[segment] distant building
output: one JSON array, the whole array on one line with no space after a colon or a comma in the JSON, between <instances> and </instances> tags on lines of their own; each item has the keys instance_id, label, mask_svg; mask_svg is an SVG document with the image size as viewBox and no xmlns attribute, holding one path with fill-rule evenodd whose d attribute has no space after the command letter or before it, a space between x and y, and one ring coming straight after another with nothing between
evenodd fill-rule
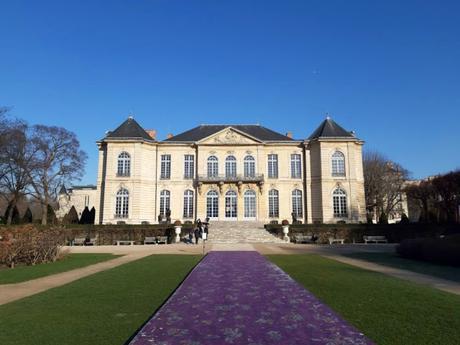
<instances>
[{"instance_id":1,"label":"distant building","mask_svg":"<svg viewBox=\"0 0 460 345\"><path fill-rule=\"evenodd\" d=\"M62 187L59 193L58 200L59 209L56 212L56 216L62 219L69 211L72 206L74 206L76 210L79 217L81 216L83 211L87 206L90 211L94 206L96 209L96 203L98 199L97 190L96 186L92 185L88 185L84 186L74 186L68 189Z\"/></svg>"},{"instance_id":2,"label":"distant building","mask_svg":"<svg viewBox=\"0 0 460 345\"><path fill-rule=\"evenodd\" d=\"M288 133L284 135L259 125L202 125L161 141L156 140L155 131L144 130L131 116L115 130L108 133L99 143L99 161L97 186L84 189L74 188L68 194L67 207L74 202L78 203L77 212L87 203L96 207L96 223L101 224L124 222L128 224L155 223L168 219L185 221L208 218L213 220L228 221L254 220L265 223L295 218L304 223L366 222L362 154L363 141L328 118L306 139L296 140Z\"/></svg>"}]
</instances>

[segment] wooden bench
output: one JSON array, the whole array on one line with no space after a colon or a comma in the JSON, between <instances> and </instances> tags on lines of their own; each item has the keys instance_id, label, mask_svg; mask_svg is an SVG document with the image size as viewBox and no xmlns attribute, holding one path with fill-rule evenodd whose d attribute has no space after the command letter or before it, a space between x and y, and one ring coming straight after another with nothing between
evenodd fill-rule
<instances>
[{"instance_id":1,"label":"wooden bench","mask_svg":"<svg viewBox=\"0 0 460 345\"><path fill-rule=\"evenodd\" d=\"M294 235L294 242L297 243L313 243L317 240L316 239L313 235L300 235L296 234L298 235Z\"/></svg>"},{"instance_id":2,"label":"wooden bench","mask_svg":"<svg viewBox=\"0 0 460 345\"><path fill-rule=\"evenodd\" d=\"M116 243L117 246L122 245L134 245L134 242L136 241L128 240L117 240Z\"/></svg>"},{"instance_id":3,"label":"wooden bench","mask_svg":"<svg viewBox=\"0 0 460 345\"><path fill-rule=\"evenodd\" d=\"M156 239L158 244L164 243L162 244L167 244L168 238L167 236L157 236Z\"/></svg>"},{"instance_id":4,"label":"wooden bench","mask_svg":"<svg viewBox=\"0 0 460 345\"><path fill-rule=\"evenodd\" d=\"M344 244L345 240L346 239L334 238L329 238L328 241L329 239L329 244L331 245L335 243Z\"/></svg>"},{"instance_id":5,"label":"wooden bench","mask_svg":"<svg viewBox=\"0 0 460 345\"><path fill-rule=\"evenodd\" d=\"M152 236L154 237L145 237L143 243L144 245L149 244L155 244L156 246L157 242L156 237Z\"/></svg>"},{"instance_id":6,"label":"wooden bench","mask_svg":"<svg viewBox=\"0 0 460 345\"><path fill-rule=\"evenodd\" d=\"M388 241L386 237L384 236L363 236L364 243L367 244L371 242L378 243L388 243Z\"/></svg>"}]
</instances>

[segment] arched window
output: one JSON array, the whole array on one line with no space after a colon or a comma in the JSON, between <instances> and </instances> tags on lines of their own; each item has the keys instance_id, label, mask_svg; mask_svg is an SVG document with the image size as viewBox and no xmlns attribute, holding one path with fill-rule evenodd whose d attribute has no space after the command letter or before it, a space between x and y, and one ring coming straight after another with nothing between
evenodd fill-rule
<instances>
[{"instance_id":1,"label":"arched window","mask_svg":"<svg viewBox=\"0 0 460 345\"><path fill-rule=\"evenodd\" d=\"M255 177L255 160L253 156L249 155L244 158L244 176L247 177Z\"/></svg>"},{"instance_id":2,"label":"arched window","mask_svg":"<svg viewBox=\"0 0 460 345\"><path fill-rule=\"evenodd\" d=\"M346 193L343 189L339 188L337 188L333 193L333 203L334 217L347 217L347 197Z\"/></svg>"},{"instance_id":3,"label":"arched window","mask_svg":"<svg viewBox=\"0 0 460 345\"><path fill-rule=\"evenodd\" d=\"M228 218L236 218L237 216L237 194L234 190L230 190L226 192L225 197L225 217Z\"/></svg>"},{"instance_id":4,"label":"arched window","mask_svg":"<svg viewBox=\"0 0 460 345\"><path fill-rule=\"evenodd\" d=\"M247 190L244 194L244 217L247 218L255 218L256 216L256 193L252 190Z\"/></svg>"},{"instance_id":5,"label":"arched window","mask_svg":"<svg viewBox=\"0 0 460 345\"><path fill-rule=\"evenodd\" d=\"M343 153L339 151L336 151L332 156L332 176L337 177L345 176L345 157Z\"/></svg>"},{"instance_id":6,"label":"arched window","mask_svg":"<svg viewBox=\"0 0 460 345\"><path fill-rule=\"evenodd\" d=\"M116 202L115 217L118 218L128 218L129 213L129 193L127 189L121 188L117 193L116 198Z\"/></svg>"},{"instance_id":7,"label":"arched window","mask_svg":"<svg viewBox=\"0 0 460 345\"><path fill-rule=\"evenodd\" d=\"M219 214L219 197L218 192L214 190L210 190L207 194L206 199L206 214L208 218L218 218Z\"/></svg>"},{"instance_id":8,"label":"arched window","mask_svg":"<svg viewBox=\"0 0 460 345\"><path fill-rule=\"evenodd\" d=\"M123 152L119 154L117 164L117 176L124 176L122 177L130 176L130 156L127 152Z\"/></svg>"},{"instance_id":9,"label":"arched window","mask_svg":"<svg viewBox=\"0 0 460 345\"><path fill-rule=\"evenodd\" d=\"M210 156L207 161L207 171L208 177L217 177L218 175L218 161L217 157L213 156Z\"/></svg>"},{"instance_id":10,"label":"arched window","mask_svg":"<svg viewBox=\"0 0 460 345\"><path fill-rule=\"evenodd\" d=\"M231 155L226 158L225 165L225 174L227 178L231 178L236 177L236 159L235 157Z\"/></svg>"},{"instance_id":11,"label":"arched window","mask_svg":"<svg viewBox=\"0 0 460 345\"><path fill-rule=\"evenodd\" d=\"M160 193L160 215L163 216L167 215L170 211L170 191L166 190L162 190Z\"/></svg>"},{"instance_id":12,"label":"arched window","mask_svg":"<svg viewBox=\"0 0 460 345\"><path fill-rule=\"evenodd\" d=\"M191 190L186 190L184 193L184 197L183 216L185 218L191 218L193 217L194 203L194 192Z\"/></svg>"},{"instance_id":13,"label":"arched window","mask_svg":"<svg viewBox=\"0 0 460 345\"><path fill-rule=\"evenodd\" d=\"M292 211L296 217L297 218L301 218L303 217L302 192L301 190L295 189L292 193Z\"/></svg>"},{"instance_id":14,"label":"arched window","mask_svg":"<svg viewBox=\"0 0 460 345\"><path fill-rule=\"evenodd\" d=\"M278 190L274 189L270 190L268 194L269 202L269 217L272 218L278 218L279 216L279 194Z\"/></svg>"}]
</instances>

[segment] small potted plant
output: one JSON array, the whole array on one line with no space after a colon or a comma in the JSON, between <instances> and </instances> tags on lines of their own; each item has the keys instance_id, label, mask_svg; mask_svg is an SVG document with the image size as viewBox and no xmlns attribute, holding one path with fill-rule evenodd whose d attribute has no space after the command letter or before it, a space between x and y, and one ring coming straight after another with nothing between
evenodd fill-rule
<instances>
[{"instance_id":1,"label":"small potted plant","mask_svg":"<svg viewBox=\"0 0 460 345\"><path fill-rule=\"evenodd\" d=\"M285 219L281 222L283 230L284 238L283 238L286 242L290 242L290 239L288 235L289 231L289 221Z\"/></svg>"},{"instance_id":2,"label":"small potted plant","mask_svg":"<svg viewBox=\"0 0 460 345\"><path fill-rule=\"evenodd\" d=\"M180 241L180 236L181 232L182 224L180 220L176 220L174 223L175 232L176 236L175 239L175 243L179 243Z\"/></svg>"}]
</instances>

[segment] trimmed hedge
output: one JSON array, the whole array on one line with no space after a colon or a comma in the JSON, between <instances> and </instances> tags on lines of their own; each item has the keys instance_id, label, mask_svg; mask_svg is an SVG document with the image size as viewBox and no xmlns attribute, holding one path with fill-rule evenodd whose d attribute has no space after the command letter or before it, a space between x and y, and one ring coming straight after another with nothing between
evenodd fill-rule
<instances>
[{"instance_id":1,"label":"trimmed hedge","mask_svg":"<svg viewBox=\"0 0 460 345\"><path fill-rule=\"evenodd\" d=\"M145 237L160 236L168 236L169 243L174 236L174 226L170 224L138 225L93 225L71 224L54 227L59 229L57 241L62 244L66 244L76 238L96 238L96 245L112 245L118 240L128 240L142 242ZM194 224L187 224L182 225L182 234L186 234L194 228ZM0 226L0 235L5 232L15 227ZM44 226L36 225L35 228L44 231L50 227Z\"/></svg>"},{"instance_id":2,"label":"trimmed hedge","mask_svg":"<svg viewBox=\"0 0 460 345\"><path fill-rule=\"evenodd\" d=\"M345 239L348 243L362 243L364 235L379 235L386 236L389 242L394 243L398 243L406 239L432 237L438 237L441 235L460 234L460 224L440 224L414 223L404 224L400 223L398 224L302 224L290 225L289 235L292 239L295 234L314 235L318 237L318 243L328 243L328 237ZM268 224L264 226L269 232L279 237L283 236L281 225L273 224Z\"/></svg>"},{"instance_id":3,"label":"trimmed hedge","mask_svg":"<svg viewBox=\"0 0 460 345\"><path fill-rule=\"evenodd\" d=\"M396 250L399 255L405 258L426 261L439 264L460 267L460 235L453 235L440 238L410 239L404 240L397 246Z\"/></svg>"}]
</instances>

